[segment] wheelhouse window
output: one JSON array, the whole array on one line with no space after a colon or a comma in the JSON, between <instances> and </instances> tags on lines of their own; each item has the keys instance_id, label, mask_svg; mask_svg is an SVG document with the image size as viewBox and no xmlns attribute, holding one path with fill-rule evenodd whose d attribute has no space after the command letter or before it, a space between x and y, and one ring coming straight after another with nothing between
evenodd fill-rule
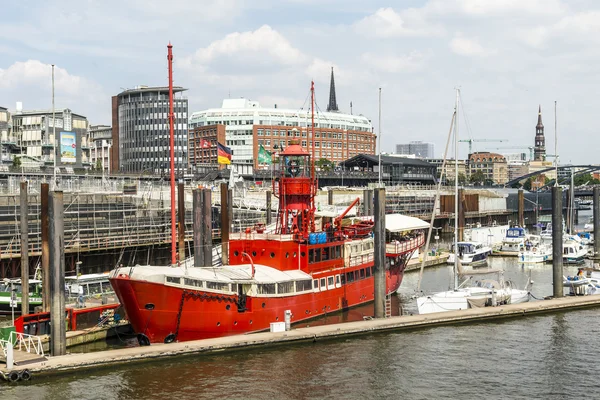
<instances>
[{"instance_id":1,"label":"wheelhouse window","mask_svg":"<svg viewBox=\"0 0 600 400\"><path fill-rule=\"evenodd\" d=\"M188 278L184 278L184 285L189 286L200 287L204 287L203 282L204 281Z\"/></svg>"},{"instance_id":2,"label":"wheelhouse window","mask_svg":"<svg viewBox=\"0 0 600 400\"><path fill-rule=\"evenodd\" d=\"M276 294L276 287L275 283L270 283L272 284L258 284L257 287L258 294L268 295L269 294Z\"/></svg>"},{"instance_id":3,"label":"wheelhouse window","mask_svg":"<svg viewBox=\"0 0 600 400\"><path fill-rule=\"evenodd\" d=\"M166 282L169 283L176 284L180 284L181 282L181 277L175 277L167 276L166 278Z\"/></svg>"},{"instance_id":4,"label":"wheelhouse window","mask_svg":"<svg viewBox=\"0 0 600 400\"><path fill-rule=\"evenodd\" d=\"M312 284L311 280L304 280L300 281L296 281L295 283L295 287L297 293L298 292L308 291L312 289Z\"/></svg>"},{"instance_id":5,"label":"wheelhouse window","mask_svg":"<svg viewBox=\"0 0 600 400\"><path fill-rule=\"evenodd\" d=\"M320 286L321 290L325 290L326 288L326 282L325 278L321 278L320 281Z\"/></svg>"},{"instance_id":6,"label":"wheelhouse window","mask_svg":"<svg viewBox=\"0 0 600 400\"><path fill-rule=\"evenodd\" d=\"M334 285L334 277L332 276L330 277L328 277L327 280L328 282L327 283L329 288L332 288Z\"/></svg>"},{"instance_id":7,"label":"wheelhouse window","mask_svg":"<svg viewBox=\"0 0 600 400\"><path fill-rule=\"evenodd\" d=\"M314 279L313 282L313 289L318 289L319 287L318 283L318 279Z\"/></svg>"},{"instance_id":8,"label":"wheelhouse window","mask_svg":"<svg viewBox=\"0 0 600 400\"><path fill-rule=\"evenodd\" d=\"M206 287L209 289L223 291L229 291L229 284L227 283L219 282L207 281L206 283Z\"/></svg>"},{"instance_id":9,"label":"wheelhouse window","mask_svg":"<svg viewBox=\"0 0 600 400\"><path fill-rule=\"evenodd\" d=\"M294 282L280 282L282 283L277 283L277 293L280 294L293 293L294 291Z\"/></svg>"}]
</instances>

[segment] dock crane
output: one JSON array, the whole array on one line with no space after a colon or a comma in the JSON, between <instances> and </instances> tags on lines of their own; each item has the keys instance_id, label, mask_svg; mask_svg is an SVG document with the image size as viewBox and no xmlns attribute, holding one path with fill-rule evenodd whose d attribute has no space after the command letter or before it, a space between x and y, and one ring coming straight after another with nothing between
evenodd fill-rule
<instances>
[{"instance_id":1,"label":"dock crane","mask_svg":"<svg viewBox=\"0 0 600 400\"><path fill-rule=\"evenodd\" d=\"M459 142L469 143L469 154L472 154L472 146L473 142L505 142L509 140L503 139L466 139L462 140L459 140Z\"/></svg>"}]
</instances>

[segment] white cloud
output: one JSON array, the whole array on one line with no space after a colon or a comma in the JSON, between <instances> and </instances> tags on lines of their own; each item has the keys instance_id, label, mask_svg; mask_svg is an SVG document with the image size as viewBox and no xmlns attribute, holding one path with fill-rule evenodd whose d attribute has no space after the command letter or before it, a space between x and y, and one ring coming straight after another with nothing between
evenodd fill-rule
<instances>
[{"instance_id":1,"label":"white cloud","mask_svg":"<svg viewBox=\"0 0 600 400\"><path fill-rule=\"evenodd\" d=\"M266 24L254 31L230 33L223 38L212 42L207 47L198 49L193 55L181 59L180 65L184 67L198 66L202 68L222 58L230 58L250 68L253 62L268 63L274 62L280 65L292 65L304 62L306 57L297 49L293 47L287 39Z\"/></svg>"},{"instance_id":2,"label":"white cloud","mask_svg":"<svg viewBox=\"0 0 600 400\"><path fill-rule=\"evenodd\" d=\"M37 60L28 60L24 62L17 61L5 69L0 69L0 87L6 96L16 101L23 101L25 109L47 109L51 107L52 66ZM91 122L101 114L106 118L110 111L110 98L99 84L84 77L72 74L63 68L55 66L55 94L57 107L67 107L90 118ZM98 110L98 106L105 106L105 110Z\"/></svg>"},{"instance_id":3,"label":"white cloud","mask_svg":"<svg viewBox=\"0 0 600 400\"><path fill-rule=\"evenodd\" d=\"M385 38L407 36L436 36L443 33L443 29L439 26L427 23L424 21L422 10L416 9L408 9L398 13L393 8L380 8L375 13L365 17L353 25L358 32L365 35Z\"/></svg>"},{"instance_id":4,"label":"white cloud","mask_svg":"<svg viewBox=\"0 0 600 400\"><path fill-rule=\"evenodd\" d=\"M487 55L491 53L491 51L484 49L479 43L477 39L473 38L468 38L463 35L459 33L452 39L449 45L451 50L455 53L460 55L467 56L482 56Z\"/></svg>"},{"instance_id":5,"label":"white cloud","mask_svg":"<svg viewBox=\"0 0 600 400\"><path fill-rule=\"evenodd\" d=\"M413 72L419 70L424 65L425 61L428 57L424 54L418 51L413 51L408 54L401 55L387 54L383 54L381 55L368 52L362 54L361 59L364 63L372 67L377 70L390 73L407 72Z\"/></svg>"},{"instance_id":6,"label":"white cloud","mask_svg":"<svg viewBox=\"0 0 600 400\"><path fill-rule=\"evenodd\" d=\"M567 8L560 0L431 0L423 9L436 13L460 13L475 16L495 16L519 13L523 13L539 15L557 15L565 12Z\"/></svg>"}]
</instances>

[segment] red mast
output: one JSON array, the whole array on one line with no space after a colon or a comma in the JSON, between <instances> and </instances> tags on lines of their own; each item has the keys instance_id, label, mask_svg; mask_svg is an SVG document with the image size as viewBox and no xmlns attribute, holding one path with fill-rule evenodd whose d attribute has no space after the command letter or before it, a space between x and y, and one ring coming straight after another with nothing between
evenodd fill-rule
<instances>
[{"instance_id":1,"label":"red mast","mask_svg":"<svg viewBox=\"0 0 600 400\"><path fill-rule=\"evenodd\" d=\"M177 263L176 236L176 224L175 191L175 175L174 168L175 170L174 153L174 115L173 92L173 81L172 60L173 62L172 46L170 42L168 45L168 57L167 55L168 63L169 85L169 107L170 143L170 180L171 202L171 264L173 265Z\"/></svg>"},{"instance_id":2,"label":"red mast","mask_svg":"<svg viewBox=\"0 0 600 400\"><path fill-rule=\"evenodd\" d=\"M315 144L314 115L314 81L311 81L311 128L312 134L311 132L312 138L312 154L311 156L312 160L311 170L311 174L314 180L315 170L314 171L315 148Z\"/></svg>"}]
</instances>

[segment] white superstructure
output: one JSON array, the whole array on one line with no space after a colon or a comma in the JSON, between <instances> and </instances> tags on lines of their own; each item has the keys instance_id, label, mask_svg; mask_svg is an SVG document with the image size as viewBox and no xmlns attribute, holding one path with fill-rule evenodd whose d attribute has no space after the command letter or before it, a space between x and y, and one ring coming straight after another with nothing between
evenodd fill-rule
<instances>
[{"instance_id":1,"label":"white superstructure","mask_svg":"<svg viewBox=\"0 0 600 400\"><path fill-rule=\"evenodd\" d=\"M310 128L311 118L310 107L299 109L263 108L258 102L240 97L240 99L224 99L221 107L195 112L189 118L189 128L220 124L226 125L226 145L233 150L232 164L253 166L255 157L254 148L261 144L268 150L287 147L287 140L294 138L299 140L307 150L311 136ZM375 135L373 133L373 127L369 119L361 115L352 115L335 112L320 112L315 110L315 158L326 158L331 161L343 160L361 153L374 154ZM292 131L295 127L298 131L294 137ZM277 136L273 135L273 130L277 130ZM361 133L365 133L363 141Z\"/></svg>"}]
</instances>

